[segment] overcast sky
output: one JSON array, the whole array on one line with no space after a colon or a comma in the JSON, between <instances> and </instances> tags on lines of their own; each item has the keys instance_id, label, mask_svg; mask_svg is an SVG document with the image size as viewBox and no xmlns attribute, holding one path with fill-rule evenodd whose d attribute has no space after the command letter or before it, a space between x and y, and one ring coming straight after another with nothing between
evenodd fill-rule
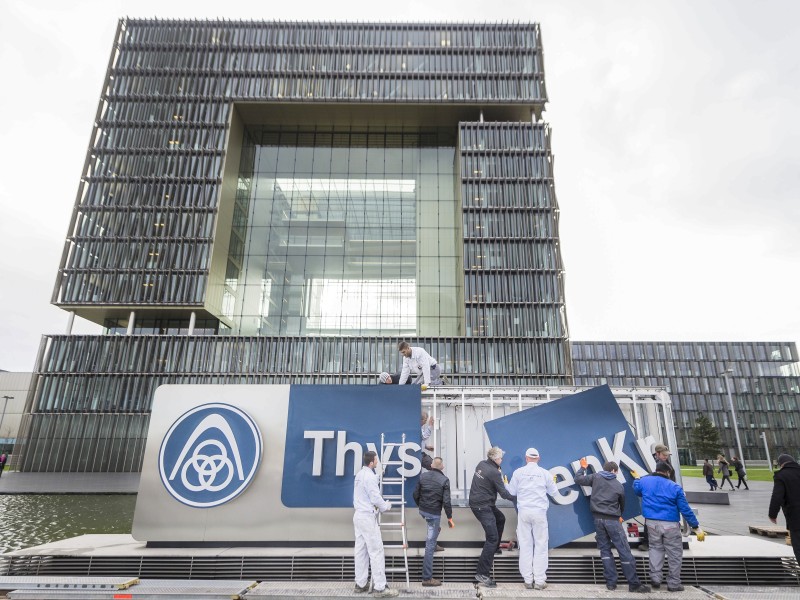
<instances>
[{"instance_id":1,"label":"overcast sky","mask_svg":"<svg viewBox=\"0 0 800 600\"><path fill-rule=\"evenodd\" d=\"M49 304L117 21L119 17L468 21L538 21L542 25L549 104L545 115L552 128L570 333L573 340L709 340L800 341L800 1L647 2L485 1L466 0L357 2L122 1L2 0L0 7L0 114L3 118L0 151L0 370L31 371L42 333L63 333L68 314ZM85 322L76 325L75 332L100 332L99 327Z\"/></svg>"}]
</instances>

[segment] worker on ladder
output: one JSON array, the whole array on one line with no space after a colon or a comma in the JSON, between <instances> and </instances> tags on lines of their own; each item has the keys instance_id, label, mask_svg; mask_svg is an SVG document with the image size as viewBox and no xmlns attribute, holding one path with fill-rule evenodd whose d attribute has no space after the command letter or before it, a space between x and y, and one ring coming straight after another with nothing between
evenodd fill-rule
<instances>
[{"instance_id":1,"label":"worker on ladder","mask_svg":"<svg viewBox=\"0 0 800 600\"><path fill-rule=\"evenodd\" d=\"M378 465L377 453L373 451L364 452L362 469L356 474L354 484L353 504L355 511L353 519L355 535L354 561L355 565L355 593L365 593L369 591L369 570L371 566L373 582L373 598L391 598L399 595L399 590L388 588L386 579L385 568L384 548L379 525L377 519L377 514L389 510L392 505L381 496L375 469Z\"/></svg>"}]
</instances>

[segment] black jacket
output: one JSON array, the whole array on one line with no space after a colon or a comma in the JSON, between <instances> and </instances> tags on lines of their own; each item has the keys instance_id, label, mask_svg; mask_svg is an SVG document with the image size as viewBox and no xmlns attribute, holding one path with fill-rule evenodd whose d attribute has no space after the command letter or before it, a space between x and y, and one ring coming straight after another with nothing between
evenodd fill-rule
<instances>
[{"instance_id":1,"label":"black jacket","mask_svg":"<svg viewBox=\"0 0 800 600\"><path fill-rule=\"evenodd\" d=\"M732 460L731 465L734 469L739 477L746 475L745 468L743 464L740 460Z\"/></svg>"},{"instance_id":2,"label":"black jacket","mask_svg":"<svg viewBox=\"0 0 800 600\"><path fill-rule=\"evenodd\" d=\"M768 513L769 518L777 518L778 512L782 507L789 531L800 531L800 465L796 462L788 462L779 471L774 474L774 485Z\"/></svg>"},{"instance_id":3,"label":"black jacket","mask_svg":"<svg viewBox=\"0 0 800 600\"><path fill-rule=\"evenodd\" d=\"M668 478L673 481L676 481L675 471L669 459L666 461L659 460L656 456L656 454L652 454L657 466L656 471L658 470L658 465L665 464L668 468Z\"/></svg>"},{"instance_id":4,"label":"black jacket","mask_svg":"<svg viewBox=\"0 0 800 600\"><path fill-rule=\"evenodd\" d=\"M469 506L472 508L480 508L492 506L496 503L497 495L511 501L515 501L516 497L510 494L506 489L502 479L500 468L494 461L487 459L479 463L476 468L471 485L469 496Z\"/></svg>"},{"instance_id":5,"label":"black jacket","mask_svg":"<svg viewBox=\"0 0 800 600\"><path fill-rule=\"evenodd\" d=\"M594 516L602 518L619 518L624 510L625 502L625 494L623 486L612 473L605 471L586 475L586 469L580 468L575 475L575 482L582 486L591 486L592 490L590 498L590 510Z\"/></svg>"},{"instance_id":6,"label":"black jacket","mask_svg":"<svg viewBox=\"0 0 800 600\"><path fill-rule=\"evenodd\" d=\"M420 510L431 514L440 515L443 508L448 519L452 519L452 511L449 479L439 469L431 469L424 472L420 475L413 493L413 497Z\"/></svg>"}]
</instances>

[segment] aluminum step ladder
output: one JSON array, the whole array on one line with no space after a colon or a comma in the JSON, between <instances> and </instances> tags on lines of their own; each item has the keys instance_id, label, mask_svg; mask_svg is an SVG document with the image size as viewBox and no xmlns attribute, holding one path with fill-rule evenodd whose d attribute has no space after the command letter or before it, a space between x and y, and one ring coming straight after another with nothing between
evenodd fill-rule
<instances>
[{"instance_id":1,"label":"aluminum step ladder","mask_svg":"<svg viewBox=\"0 0 800 600\"><path fill-rule=\"evenodd\" d=\"M406 581L406 590L410 590L410 578L408 560L408 543L406 523L406 505L405 488L406 478L401 472L390 477L386 476L387 467L401 467L405 464L399 458L399 452L396 460L391 459L392 454L406 443L406 436L403 432L400 442L386 442L384 433L381 433L381 466L379 476L379 485L381 496L387 501L392 503L392 508L384 513L379 513L378 522L381 530L395 536L399 533L400 541L384 542L384 549L402 549L403 557L403 567L389 567L385 569L386 573L404 573ZM383 461L383 456L388 456L389 460Z\"/></svg>"}]
</instances>

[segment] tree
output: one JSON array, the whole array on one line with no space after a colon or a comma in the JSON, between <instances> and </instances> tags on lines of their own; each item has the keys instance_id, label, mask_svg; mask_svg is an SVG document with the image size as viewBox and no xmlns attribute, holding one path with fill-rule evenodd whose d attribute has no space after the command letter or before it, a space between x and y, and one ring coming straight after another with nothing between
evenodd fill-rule
<instances>
[{"instance_id":1,"label":"tree","mask_svg":"<svg viewBox=\"0 0 800 600\"><path fill-rule=\"evenodd\" d=\"M690 445L698 457L702 459L708 458L712 460L719 454L722 444L719 432L710 420L705 415L700 414L693 429L690 434Z\"/></svg>"}]
</instances>

